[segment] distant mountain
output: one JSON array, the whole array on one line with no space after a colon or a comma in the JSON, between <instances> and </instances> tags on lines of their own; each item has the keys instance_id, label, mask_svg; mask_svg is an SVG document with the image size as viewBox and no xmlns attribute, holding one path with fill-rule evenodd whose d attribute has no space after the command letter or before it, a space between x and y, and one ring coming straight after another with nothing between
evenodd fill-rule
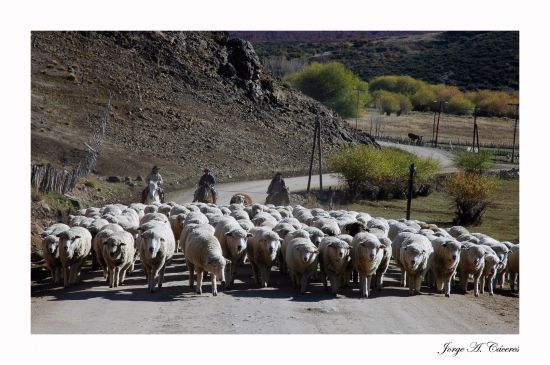
<instances>
[{"instance_id":1,"label":"distant mountain","mask_svg":"<svg viewBox=\"0 0 550 365\"><path fill-rule=\"evenodd\" d=\"M462 31L456 32L396 32L401 34L389 32L295 32L299 33L323 33L323 41L251 41L264 63L268 64L267 60L275 56L283 56L289 59L298 58L321 61L336 60L342 62L367 81L379 76L392 74L407 75L432 83L444 83L457 86L467 90L482 88L500 90L519 90L519 31ZM328 41L332 35L324 33L361 33L365 36L340 41ZM284 35L272 34L272 39L285 39ZM262 39L259 35L251 34L248 39ZM299 36L288 34L287 39ZM331 37L339 37L344 35L335 34Z\"/></svg>"},{"instance_id":2,"label":"distant mountain","mask_svg":"<svg viewBox=\"0 0 550 365\"><path fill-rule=\"evenodd\" d=\"M270 42L336 42L346 40L351 40L365 38L372 39L391 36L399 36L415 34L421 34L426 32L410 31L324 31L229 31L230 37L235 37L247 40L253 43Z\"/></svg>"}]
</instances>

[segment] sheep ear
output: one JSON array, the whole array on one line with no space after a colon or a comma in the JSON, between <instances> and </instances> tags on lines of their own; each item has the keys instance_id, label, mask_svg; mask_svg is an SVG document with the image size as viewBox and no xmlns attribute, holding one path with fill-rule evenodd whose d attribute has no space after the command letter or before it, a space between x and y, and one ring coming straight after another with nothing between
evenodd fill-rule
<instances>
[{"instance_id":1,"label":"sheep ear","mask_svg":"<svg viewBox=\"0 0 550 365\"><path fill-rule=\"evenodd\" d=\"M75 236L74 238L75 240L79 238L81 238L81 236Z\"/></svg>"},{"instance_id":2,"label":"sheep ear","mask_svg":"<svg viewBox=\"0 0 550 365\"><path fill-rule=\"evenodd\" d=\"M226 234L225 232L225 236L231 236L232 233L231 232L227 232Z\"/></svg>"},{"instance_id":3,"label":"sheep ear","mask_svg":"<svg viewBox=\"0 0 550 365\"><path fill-rule=\"evenodd\" d=\"M380 248L385 249L387 246L383 243L381 243L380 246Z\"/></svg>"},{"instance_id":4,"label":"sheep ear","mask_svg":"<svg viewBox=\"0 0 550 365\"><path fill-rule=\"evenodd\" d=\"M334 246L334 242L330 242L327 246L327 247Z\"/></svg>"},{"instance_id":5,"label":"sheep ear","mask_svg":"<svg viewBox=\"0 0 550 365\"><path fill-rule=\"evenodd\" d=\"M127 244L123 242L122 243L121 241L120 246L124 246Z\"/></svg>"},{"instance_id":6,"label":"sheep ear","mask_svg":"<svg viewBox=\"0 0 550 365\"><path fill-rule=\"evenodd\" d=\"M249 232L248 232L246 236L247 237L253 237L253 234Z\"/></svg>"},{"instance_id":7,"label":"sheep ear","mask_svg":"<svg viewBox=\"0 0 550 365\"><path fill-rule=\"evenodd\" d=\"M226 263L227 264L231 264L232 263L231 260L227 259L225 259Z\"/></svg>"},{"instance_id":8,"label":"sheep ear","mask_svg":"<svg viewBox=\"0 0 550 365\"><path fill-rule=\"evenodd\" d=\"M370 228L365 227L365 231L367 232L370 232Z\"/></svg>"}]
</instances>

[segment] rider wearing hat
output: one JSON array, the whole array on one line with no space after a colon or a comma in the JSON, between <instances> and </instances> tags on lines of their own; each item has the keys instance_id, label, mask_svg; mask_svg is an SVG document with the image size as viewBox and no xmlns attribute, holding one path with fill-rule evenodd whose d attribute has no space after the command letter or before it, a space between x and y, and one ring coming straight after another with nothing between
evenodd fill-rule
<instances>
[{"instance_id":1,"label":"rider wearing hat","mask_svg":"<svg viewBox=\"0 0 550 365\"><path fill-rule=\"evenodd\" d=\"M146 186L142 193L142 203L144 203L146 199L148 192L148 187L150 182L157 182L159 189L159 196L162 203L164 200L164 192L161 187L163 181L162 177L159 172L159 167L155 166L152 169L151 173L147 176L145 180Z\"/></svg>"},{"instance_id":2,"label":"rider wearing hat","mask_svg":"<svg viewBox=\"0 0 550 365\"><path fill-rule=\"evenodd\" d=\"M286 187L284 179L282 179L282 174L279 172L277 172L274 177L271 181L267 190L267 194L271 195L272 194L277 194L283 191Z\"/></svg>"},{"instance_id":3,"label":"rider wearing hat","mask_svg":"<svg viewBox=\"0 0 550 365\"><path fill-rule=\"evenodd\" d=\"M209 167L205 167L203 171L204 173L201 177L198 184L199 187L205 184L209 184L211 188L213 196L213 202L215 205L217 198L217 192L215 188L216 180L214 176L210 171ZM197 194L198 196L198 189L195 190L194 198L193 202L197 201L198 199Z\"/></svg>"}]
</instances>

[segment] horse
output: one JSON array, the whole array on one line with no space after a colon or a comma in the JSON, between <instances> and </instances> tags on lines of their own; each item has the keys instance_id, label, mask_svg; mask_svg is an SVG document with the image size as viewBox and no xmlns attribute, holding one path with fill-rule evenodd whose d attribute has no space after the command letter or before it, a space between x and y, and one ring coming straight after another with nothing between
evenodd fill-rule
<instances>
[{"instance_id":1,"label":"horse","mask_svg":"<svg viewBox=\"0 0 550 365\"><path fill-rule=\"evenodd\" d=\"M418 144L422 142L422 137L424 136L420 136L412 133L408 133L408 136L410 140L416 144Z\"/></svg>"},{"instance_id":2,"label":"horse","mask_svg":"<svg viewBox=\"0 0 550 365\"><path fill-rule=\"evenodd\" d=\"M161 203L161 195L160 197L158 182L152 181L150 181L147 190L147 194L145 199L145 203L150 203L154 202L157 203Z\"/></svg>"},{"instance_id":3,"label":"horse","mask_svg":"<svg viewBox=\"0 0 550 365\"><path fill-rule=\"evenodd\" d=\"M198 202L207 203L213 203L214 199L212 191L210 184L206 183L205 184L201 184L198 188L197 194L197 198Z\"/></svg>"},{"instance_id":4,"label":"horse","mask_svg":"<svg viewBox=\"0 0 550 365\"><path fill-rule=\"evenodd\" d=\"M269 194L266 198L265 204L272 204L277 206L286 205L290 205L290 203L288 187L285 187L281 192Z\"/></svg>"},{"instance_id":5,"label":"horse","mask_svg":"<svg viewBox=\"0 0 550 365\"><path fill-rule=\"evenodd\" d=\"M242 193L237 193L232 196L230 200L230 204L241 204L245 206L252 205L252 199L248 194Z\"/></svg>"}]
</instances>

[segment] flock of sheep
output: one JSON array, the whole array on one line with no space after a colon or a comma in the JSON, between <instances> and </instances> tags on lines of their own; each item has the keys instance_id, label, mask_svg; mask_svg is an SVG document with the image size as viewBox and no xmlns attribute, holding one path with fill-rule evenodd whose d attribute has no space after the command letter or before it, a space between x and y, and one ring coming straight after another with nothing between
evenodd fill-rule
<instances>
[{"instance_id":1,"label":"flock of sheep","mask_svg":"<svg viewBox=\"0 0 550 365\"><path fill-rule=\"evenodd\" d=\"M464 227L456 226L446 230L435 225L413 220L388 220L353 211L313 209L303 207L231 204L226 206L198 203L179 205L175 203L146 205L135 203L128 206L117 204L79 210L75 216L70 216L69 225L58 223L51 226L42 233L42 253L54 283L61 283L66 287L78 283L83 263L91 254L94 268L99 266L111 288L123 284L126 273L131 273L138 257L142 264L150 293L162 287L165 270L176 252L182 250L189 273L189 284L193 289L196 274L196 293L202 294L203 273L208 272L212 281L212 294L217 296L217 280L229 290L238 274L239 266L250 262L255 282L262 287L269 286L272 267L277 265L281 272L289 274L293 287L304 294L311 277L321 278L327 291L329 281L333 296L341 289L359 281L360 295L367 299L371 290L383 288L385 274L392 258L401 270L401 285L409 288L409 295L420 294L422 280L449 297L455 275L459 276L461 288L466 291L471 275L473 277L475 297L486 290L493 296L493 285L503 285L507 279L513 292L519 277L519 244L498 241L481 233L469 233Z\"/></svg>"}]
</instances>

